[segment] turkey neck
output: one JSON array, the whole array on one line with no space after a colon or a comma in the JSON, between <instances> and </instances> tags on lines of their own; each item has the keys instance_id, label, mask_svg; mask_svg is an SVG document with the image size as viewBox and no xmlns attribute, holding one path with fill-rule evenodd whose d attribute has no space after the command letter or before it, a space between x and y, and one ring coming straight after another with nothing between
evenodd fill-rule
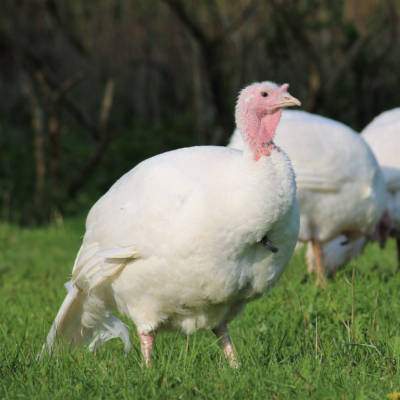
<instances>
[{"instance_id":1,"label":"turkey neck","mask_svg":"<svg viewBox=\"0 0 400 400\"><path fill-rule=\"evenodd\" d=\"M251 153L254 160L257 161L262 157L268 157L274 149L273 139L282 114L282 110L278 110L273 113L265 115L261 118L256 115L248 116L245 121L242 133L244 137L244 141Z\"/></svg>"}]
</instances>

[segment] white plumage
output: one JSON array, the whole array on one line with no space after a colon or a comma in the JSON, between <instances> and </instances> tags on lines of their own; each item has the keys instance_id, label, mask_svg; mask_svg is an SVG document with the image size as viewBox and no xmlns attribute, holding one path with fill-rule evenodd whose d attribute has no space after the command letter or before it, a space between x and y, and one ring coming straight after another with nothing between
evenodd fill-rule
<instances>
[{"instance_id":1,"label":"white plumage","mask_svg":"<svg viewBox=\"0 0 400 400\"><path fill-rule=\"evenodd\" d=\"M73 269L70 290L53 324L44 350L52 348L56 336L60 335L75 343L86 342L93 349L106 340L117 336L124 340L126 349L130 347L126 326L110 314L114 308L134 321L140 335L143 354L148 365L150 359L152 336L159 329L175 328L189 334L198 329L213 329L221 338L225 353L232 364L236 363L225 325L242 309L246 302L261 295L278 279L292 254L298 235L298 212L295 196L295 182L291 165L285 153L277 149L255 161L252 149L246 147L244 152L223 147L203 146L171 151L145 160L117 181L111 188L91 209L87 219L85 235ZM259 129L268 110L283 96L287 106L297 104L285 90L271 91L271 100L264 99L259 92L264 90L263 84L253 84L242 92L237 105L237 120L245 123L250 116ZM275 255L262 241L265 236L280 249ZM261 110L263 114L260 119L255 115Z\"/></svg>"},{"instance_id":2,"label":"white plumage","mask_svg":"<svg viewBox=\"0 0 400 400\"><path fill-rule=\"evenodd\" d=\"M362 132L363 137L369 145L377 159L383 173L386 185L387 193L387 208L391 222L397 233L400 234L400 108L396 108L391 110L384 112L375 118Z\"/></svg>"},{"instance_id":3,"label":"white plumage","mask_svg":"<svg viewBox=\"0 0 400 400\"><path fill-rule=\"evenodd\" d=\"M391 234L396 240L397 244L397 255L398 265L400 268L400 108L397 108L384 112L374 118L372 122L365 127L361 134L372 150L382 170L386 186L386 209L388 220L386 224L390 224ZM367 241L367 238L363 238L354 243L350 243L346 246L337 246L337 240L324 246L324 254L328 254L329 262L329 268L336 268L344 264L360 253Z\"/></svg>"},{"instance_id":4,"label":"white plumage","mask_svg":"<svg viewBox=\"0 0 400 400\"><path fill-rule=\"evenodd\" d=\"M313 247L310 251L316 258L319 283L323 283L324 269L320 245L342 234L352 239L371 233L382 214L385 206L385 192L382 174L372 153L362 138L346 125L324 117L301 111L284 111L277 133L277 143L287 153L293 164L298 188L297 193L300 206L300 227L299 240L305 242L311 241ZM242 143L239 132L235 131L229 146L241 149ZM315 262L310 262L309 269L313 268ZM312 261L310 255L307 260Z\"/></svg>"}]
</instances>

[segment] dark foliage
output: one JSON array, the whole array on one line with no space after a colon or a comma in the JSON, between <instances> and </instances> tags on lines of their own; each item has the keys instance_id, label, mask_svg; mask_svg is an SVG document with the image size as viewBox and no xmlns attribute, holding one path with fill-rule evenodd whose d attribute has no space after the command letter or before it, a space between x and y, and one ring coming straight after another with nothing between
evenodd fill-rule
<instances>
[{"instance_id":1,"label":"dark foliage","mask_svg":"<svg viewBox=\"0 0 400 400\"><path fill-rule=\"evenodd\" d=\"M339 119L359 130L379 113L400 104L400 95L398 90L400 63L398 4L396 0L355 0L341 1L319 0L209 0L198 2L182 0L99 0L95 2L52 0L3 0L0 21L0 210L3 219L27 223L45 222L84 209L119 176L142 159L169 149L196 144L225 144L233 128L233 106L238 90L248 82L267 79L291 84L291 91L302 100L305 109Z\"/></svg>"}]
</instances>

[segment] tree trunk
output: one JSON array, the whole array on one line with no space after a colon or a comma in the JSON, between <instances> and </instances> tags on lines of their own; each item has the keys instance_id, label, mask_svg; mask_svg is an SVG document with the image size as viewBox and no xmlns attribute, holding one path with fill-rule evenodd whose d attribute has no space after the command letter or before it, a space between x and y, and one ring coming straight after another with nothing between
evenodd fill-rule
<instances>
[{"instance_id":1,"label":"tree trunk","mask_svg":"<svg viewBox=\"0 0 400 400\"><path fill-rule=\"evenodd\" d=\"M33 133L33 144L34 160L35 178L33 202L33 206L35 210L33 214L37 215L40 219L45 215L46 203L46 197L45 193L46 183L46 168L45 145L44 118L44 114L43 109L31 83L27 81L24 88L29 100L31 108L31 121Z\"/></svg>"}]
</instances>

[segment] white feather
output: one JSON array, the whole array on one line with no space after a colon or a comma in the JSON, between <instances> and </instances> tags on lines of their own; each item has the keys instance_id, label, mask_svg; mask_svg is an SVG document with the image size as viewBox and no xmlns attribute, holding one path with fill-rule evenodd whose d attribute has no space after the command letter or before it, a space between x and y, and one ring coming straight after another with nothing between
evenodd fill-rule
<instances>
[{"instance_id":1,"label":"white feather","mask_svg":"<svg viewBox=\"0 0 400 400\"><path fill-rule=\"evenodd\" d=\"M107 311L103 312L105 310L103 301L94 295L88 302L85 294L70 281L65 284L68 293L61 306L52 325L42 349L39 358L42 358L46 353L50 353L53 349L56 338L61 333L69 338L71 344L87 343L90 350L94 351L103 343L114 338L119 338L123 341L125 353L129 351L131 347L129 336L129 332L126 325ZM81 321L85 321L84 325Z\"/></svg>"}]
</instances>

